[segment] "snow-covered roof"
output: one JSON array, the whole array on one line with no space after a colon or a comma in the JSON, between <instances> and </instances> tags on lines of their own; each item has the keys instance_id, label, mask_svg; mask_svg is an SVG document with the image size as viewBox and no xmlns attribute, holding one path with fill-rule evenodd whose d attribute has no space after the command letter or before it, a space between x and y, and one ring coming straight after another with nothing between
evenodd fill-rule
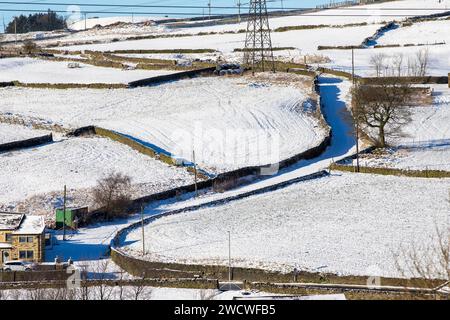
<instances>
[{"instance_id":1,"label":"snow-covered roof","mask_svg":"<svg viewBox=\"0 0 450 320\"><path fill-rule=\"evenodd\" d=\"M16 230L20 226L22 221L24 217L24 214L7 213L1 212L0 213L0 230L6 231L11 230Z\"/></svg>"},{"instance_id":2,"label":"snow-covered roof","mask_svg":"<svg viewBox=\"0 0 450 320\"><path fill-rule=\"evenodd\" d=\"M39 216L25 215L25 216L20 226L14 233L15 234L32 235L36 235L41 234L44 232L45 228L45 222L43 217Z\"/></svg>"}]
</instances>

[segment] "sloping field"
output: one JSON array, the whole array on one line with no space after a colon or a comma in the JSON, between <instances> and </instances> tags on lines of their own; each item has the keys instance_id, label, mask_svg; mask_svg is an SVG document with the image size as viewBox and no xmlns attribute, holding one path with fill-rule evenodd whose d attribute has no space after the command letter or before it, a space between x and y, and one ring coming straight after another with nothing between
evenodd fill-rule
<instances>
[{"instance_id":1,"label":"sloping field","mask_svg":"<svg viewBox=\"0 0 450 320\"><path fill-rule=\"evenodd\" d=\"M123 71L118 69L92 66L80 63L80 68L69 69L67 62L62 62L48 61L30 58L8 58L6 59L0 59L0 82L17 81L25 83L73 83L77 84L100 83L113 83L126 84L136 80L174 73L173 71L163 70L131 70Z\"/></svg>"},{"instance_id":2,"label":"sloping field","mask_svg":"<svg viewBox=\"0 0 450 320\"><path fill-rule=\"evenodd\" d=\"M273 163L302 152L321 143L326 133L312 113L314 108L308 100L311 90L310 79L294 75L285 75L281 75L269 81L264 76L257 78L200 78L175 82L154 87L128 90L33 90L17 88L1 89L0 94L2 102L0 112L13 114L20 117L61 124L67 127L76 128L89 125L96 125L128 135L144 143L171 153L187 160L192 160L192 151L196 151L196 159L200 166L218 172L253 165L263 165ZM288 83L283 77L291 79L293 83Z\"/></svg>"},{"instance_id":3,"label":"sloping field","mask_svg":"<svg viewBox=\"0 0 450 320\"><path fill-rule=\"evenodd\" d=\"M36 130L26 127L17 125L13 125L0 123L0 144L3 144L23 140L29 139L49 134L49 132L41 130Z\"/></svg>"},{"instance_id":4,"label":"sloping field","mask_svg":"<svg viewBox=\"0 0 450 320\"><path fill-rule=\"evenodd\" d=\"M435 235L436 225L444 231L447 226L449 208L448 199L450 180L432 180L367 175L337 174L329 177L294 185L281 190L233 202L222 206L209 208L159 219L146 227L147 258L156 261L196 264L211 264L228 265L228 236L227 231L231 231L231 244L232 262L234 266L251 267L290 272L295 268L315 272L329 272L347 275L401 276L395 266L395 258L401 251L402 245L409 249L413 245L423 246L434 244L430 238ZM125 237L125 251L140 256L142 246L140 242L142 235L140 230L134 230Z\"/></svg>"},{"instance_id":5,"label":"sloping field","mask_svg":"<svg viewBox=\"0 0 450 320\"><path fill-rule=\"evenodd\" d=\"M238 34L219 34L190 37L164 38L138 40L98 44L86 45L63 47L62 50L82 50L105 51L123 50L152 49L215 49L225 54L227 58L241 55L234 55L233 50L239 48L243 48L245 44L245 34L240 33ZM356 43L360 43L368 36L374 33L381 25L369 25L360 27L346 28L325 28L309 30L301 30L278 33L274 33L272 37L274 47L297 47L308 52L314 52L319 45L327 45L331 46L342 45L351 45ZM333 34L332 38L329 34Z\"/></svg>"},{"instance_id":6,"label":"sloping field","mask_svg":"<svg viewBox=\"0 0 450 320\"><path fill-rule=\"evenodd\" d=\"M65 184L71 190L82 190L96 186L97 180L114 171L123 173L131 176L133 185L140 187L133 191L141 195L155 193L194 182L192 176L183 169L170 166L141 154L127 147L108 139L98 138L75 138L57 142L36 148L0 154L0 169L2 173L0 177L0 204L14 207L18 203L33 196L49 194L45 201L40 201L35 208L33 203L30 209L39 209L45 206L61 205L62 190ZM80 199L72 199L83 205L91 204L87 191L77 195ZM52 195L53 191L60 195ZM51 210L47 213L51 214Z\"/></svg>"}]
</instances>

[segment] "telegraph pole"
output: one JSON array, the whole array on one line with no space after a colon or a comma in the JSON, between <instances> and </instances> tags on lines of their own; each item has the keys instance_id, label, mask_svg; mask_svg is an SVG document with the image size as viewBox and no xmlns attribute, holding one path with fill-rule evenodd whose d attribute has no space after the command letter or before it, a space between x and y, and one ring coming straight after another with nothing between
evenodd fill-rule
<instances>
[{"instance_id":1,"label":"telegraph pole","mask_svg":"<svg viewBox=\"0 0 450 320\"><path fill-rule=\"evenodd\" d=\"M193 157L194 173L195 189L195 196L198 197L198 174L196 161L195 154L195 149L193 152Z\"/></svg>"},{"instance_id":2,"label":"telegraph pole","mask_svg":"<svg viewBox=\"0 0 450 320\"><path fill-rule=\"evenodd\" d=\"M87 13L84 13L84 15L85 25L84 30L87 30Z\"/></svg>"},{"instance_id":3,"label":"telegraph pole","mask_svg":"<svg viewBox=\"0 0 450 320\"><path fill-rule=\"evenodd\" d=\"M66 207L67 189L65 184L64 188L63 203L63 241L66 241Z\"/></svg>"},{"instance_id":4,"label":"telegraph pole","mask_svg":"<svg viewBox=\"0 0 450 320\"><path fill-rule=\"evenodd\" d=\"M146 252L145 243L145 232L144 215L144 206L141 206L141 218L142 236L142 256L145 256Z\"/></svg>"},{"instance_id":5,"label":"telegraph pole","mask_svg":"<svg viewBox=\"0 0 450 320\"><path fill-rule=\"evenodd\" d=\"M359 121L357 113L355 118L355 110L353 110L353 114L355 123L356 146L356 159L357 163L356 168L356 172L360 173L360 162L359 155L360 151L359 140ZM352 79L353 87L354 89L356 85L355 72L355 63L354 48L352 48ZM354 101L353 103L353 109L355 108Z\"/></svg>"},{"instance_id":6,"label":"telegraph pole","mask_svg":"<svg viewBox=\"0 0 450 320\"><path fill-rule=\"evenodd\" d=\"M244 56L244 65L251 66L253 74L258 70L264 72L268 69L275 73L275 66L269 21L266 0L251 0L247 29Z\"/></svg>"},{"instance_id":7,"label":"telegraph pole","mask_svg":"<svg viewBox=\"0 0 450 320\"><path fill-rule=\"evenodd\" d=\"M208 4L209 12L209 20L211 20L211 0L209 0Z\"/></svg>"},{"instance_id":8,"label":"telegraph pole","mask_svg":"<svg viewBox=\"0 0 450 320\"><path fill-rule=\"evenodd\" d=\"M237 7L238 5L238 23L241 23L241 0L238 0Z\"/></svg>"},{"instance_id":9,"label":"telegraph pole","mask_svg":"<svg viewBox=\"0 0 450 320\"><path fill-rule=\"evenodd\" d=\"M231 254L231 231L228 231L228 236L229 252L229 282L233 281L232 280L232 271Z\"/></svg>"},{"instance_id":10,"label":"telegraph pole","mask_svg":"<svg viewBox=\"0 0 450 320\"><path fill-rule=\"evenodd\" d=\"M15 45L17 45L17 18L14 18L14 25L15 41Z\"/></svg>"}]
</instances>

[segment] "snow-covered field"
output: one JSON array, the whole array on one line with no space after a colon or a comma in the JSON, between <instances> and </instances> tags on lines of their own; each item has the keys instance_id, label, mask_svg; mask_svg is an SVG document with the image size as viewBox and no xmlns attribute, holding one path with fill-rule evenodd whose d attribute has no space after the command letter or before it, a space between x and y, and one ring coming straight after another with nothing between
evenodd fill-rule
<instances>
[{"instance_id":1,"label":"snow-covered field","mask_svg":"<svg viewBox=\"0 0 450 320\"><path fill-rule=\"evenodd\" d=\"M367 275L400 276L395 267L395 256L401 251L401 246L422 245L429 244L437 226L447 228L449 207L448 198L450 179L436 180L349 174L336 174L310 182L297 184L281 190L241 200L224 205L162 218L146 227L146 241L149 259L168 262L204 264L227 264L228 254L228 236L227 231L231 231L231 251L233 266L253 267L291 272L294 268L316 272L331 272L350 275ZM137 230L128 234L124 240L127 244L123 249L132 254L140 254L141 231Z\"/></svg>"},{"instance_id":2,"label":"snow-covered field","mask_svg":"<svg viewBox=\"0 0 450 320\"><path fill-rule=\"evenodd\" d=\"M138 16L134 17L128 16L123 16L121 17L108 17L96 18L82 19L78 21L73 21L68 25L69 29L74 30L84 30L85 28L89 29L98 26L103 26L101 27L109 26L115 24L131 24L135 23L136 24L141 23L151 25L153 25L155 21L167 20L167 18L159 17L146 17Z\"/></svg>"},{"instance_id":3,"label":"snow-covered field","mask_svg":"<svg viewBox=\"0 0 450 320\"><path fill-rule=\"evenodd\" d=\"M394 58L402 54L403 60L402 75L408 75L408 59L412 62L416 61L418 52L428 49L429 61L427 75L442 76L446 76L450 67L450 61L448 58L450 51L450 43L445 45L439 45L411 47L383 48L375 48L359 49L355 50L355 73L360 76L367 77L376 77L376 71L371 60L374 56L383 55L387 58L385 60L389 66ZM317 53L330 58L331 62L320 65L338 70L340 70L352 73L352 55L351 50L322 50Z\"/></svg>"},{"instance_id":4,"label":"snow-covered field","mask_svg":"<svg viewBox=\"0 0 450 320\"><path fill-rule=\"evenodd\" d=\"M398 44L402 45L409 44L431 44L444 42L446 43L450 43L450 36L446 29L447 29L450 24L450 20L437 20L439 21L418 22L410 26L406 26L387 32L378 42L378 44L383 45Z\"/></svg>"},{"instance_id":5,"label":"snow-covered field","mask_svg":"<svg viewBox=\"0 0 450 320\"><path fill-rule=\"evenodd\" d=\"M0 178L0 203L10 209L16 208L17 204L22 204L23 208L38 213L52 214L51 207L60 205L64 185L68 186L70 198L74 197L79 199L70 199L69 201L78 205L91 205L91 194L85 190L96 186L98 180L111 172L116 171L129 175L135 188L134 192L141 196L166 190L178 186L192 183L192 176L181 168L172 167L141 154L121 144L102 138L73 138L75 139L63 140L36 148L0 154L0 167L2 174ZM42 194L42 198L36 204L28 205L22 201ZM41 212L43 207L50 210ZM80 194L75 192L81 190Z\"/></svg>"},{"instance_id":6,"label":"snow-covered field","mask_svg":"<svg viewBox=\"0 0 450 320\"><path fill-rule=\"evenodd\" d=\"M355 58L356 74L363 76L374 76L375 72L370 60L373 56L382 54L386 56L388 60L396 56L403 55L403 70L406 76L408 60L413 61L421 50L428 49L430 59L427 74L444 76L450 68L450 41L446 26L450 23L448 19L438 21L422 22L388 31L377 40L378 45L398 44L402 45L411 44L415 46L391 48L369 48L355 50ZM305 55L321 55L330 60L312 64L352 72L351 50L318 50L318 46L341 46L360 45L365 38L373 35L382 24L372 22L381 20L369 20L369 25L339 28L332 27L315 29L295 30L284 32L272 32L273 47L292 47L296 50L284 51L275 51L275 56L281 60L303 63ZM223 57L231 61L242 61L243 54L233 50L244 47L245 33L236 34L216 34L197 36L190 36L179 38L162 38L105 43L63 47L66 50L84 50L107 51L137 49L211 49L218 50L218 54L205 54L194 57L203 59ZM304 16L272 18L272 29L282 26L309 24L303 22ZM225 29L232 25L195 28L187 28L193 34L197 32L214 32L218 28ZM346 17L347 23L357 23L361 21L358 16ZM327 24L327 20L319 20L332 17L314 17L316 24ZM398 4L410 4L412 9L418 2L411 1L397 1ZM425 11L415 10L416 14L431 14L433 11ZM384 17L383 21L395 20L395 17ZM382 15L396 13L389 11L382 11ZM277 24L278 19L284 21L281 25ZM238 30L246 27L235 25ZM428 46L416 46L420 44L431 44ZM328 10L322 14L332 14Z\"/></svg>"},{"instance_id":7,"label":"snow-covered field","mask_svg":"<svg viewBox=\"0 0 450 320\"><path fill-rule=\"evenodd\" d=\"M24 118L37 118L75 128L88 125L96 125L120 132L167 151L174 155L188 160L192 160L192 150L196 151L196 160L201 167L217 171L223 171L251 165L263 165L276 162L306 150L320 143L324 137L326 131L319 126L319 121L308 112L308 97L311 93L310 79L294 75L280 75L268 81L265 75L254 78L225 78L213 77L179 81L154 87L128 90L33 90L14 88L0 90L1 107L0 112L13 114Z\"/></svg>"},{"instance_id":8,"label":"snow-covered field","mask_svg":"<svg viewBox=\"0 0 450 320\"><path fill-rule=\"evenodd\" d=\"M129 70L123 71L118 69L92 66L80 63L80 68L70 69L67 62L48 61L44 60L29 58L9 58L5 59L0 59L0 82L19 81L26 83L79 83L83 84L90 83L117 83L126 84L133 81L163 75L175 73L174 71L164 70Z\"/></svg>"},{"instance_id":9,"label":"snow-covered field","mask_svg":"<svg viewBox=\"0 0 450 320\"><path fill-rule=\"evenodd\" d=\"M49 132L42 130L37 130L23 126L17 125L6 124L0 123L0 144L29 139L49 134Z\"/></svg>"},{"instance_id":10,"label":"snow-covered field","mask_svg":"<svg viewBox=\"0 0 450 320\"><path fill-rule=\"evenodd\" d=\"M137 40L87 45L63 47L60 49L69 51L80 50L107 51L121 50L140 49L214 49L222 52L228 58L235 58L240 57L242 53L236 54L233 53L234 49L243 48L245 43L245 34L218 34L190 37L164 38ZM292 47L301 48L303 52L310 53L316 52L319 45L352 45L356 43L360 43L368 36L373 34L381 25L369 25L365 26L348 28L326 28L307 30L292 31L277 33L273 33L272 38L274 47Z\"/></svg>"}]
</instances>

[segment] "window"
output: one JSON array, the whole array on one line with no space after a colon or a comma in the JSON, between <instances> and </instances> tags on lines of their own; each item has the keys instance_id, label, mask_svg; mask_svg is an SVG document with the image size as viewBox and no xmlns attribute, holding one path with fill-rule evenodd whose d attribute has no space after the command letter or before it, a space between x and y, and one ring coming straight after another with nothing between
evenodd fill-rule
<instances>
[{"instance_id":1,"label":"window","mask_svg":"<svg viewBox=\"0 0 450 320\"><path fill-rule=\"evenodd\" d=\"M6 242L11 243L12 241L12 234L8 233L5 235L5 238Z\"/></svg>"},{"instance_id":2,"label":"window","mask_svg":"<svg viewBox=\"0 0 450 320\"><path fill-rule=\"evenodd\" d=\"M19 236L19 242L22 243L32 243L34 239L34 238L30 236L26 237L25 236L21 236L20 238Z\"/></svg>"},{"instance_id":3,"label":"window","mask_svg":"<svg viewBox=\"0 0 450 320\"><path fill-rule=\"evenodd\" d=\"M32 259L34 258L34 251L19 251L19 259L23 260Z\"/></svg>"}]
</instances>

